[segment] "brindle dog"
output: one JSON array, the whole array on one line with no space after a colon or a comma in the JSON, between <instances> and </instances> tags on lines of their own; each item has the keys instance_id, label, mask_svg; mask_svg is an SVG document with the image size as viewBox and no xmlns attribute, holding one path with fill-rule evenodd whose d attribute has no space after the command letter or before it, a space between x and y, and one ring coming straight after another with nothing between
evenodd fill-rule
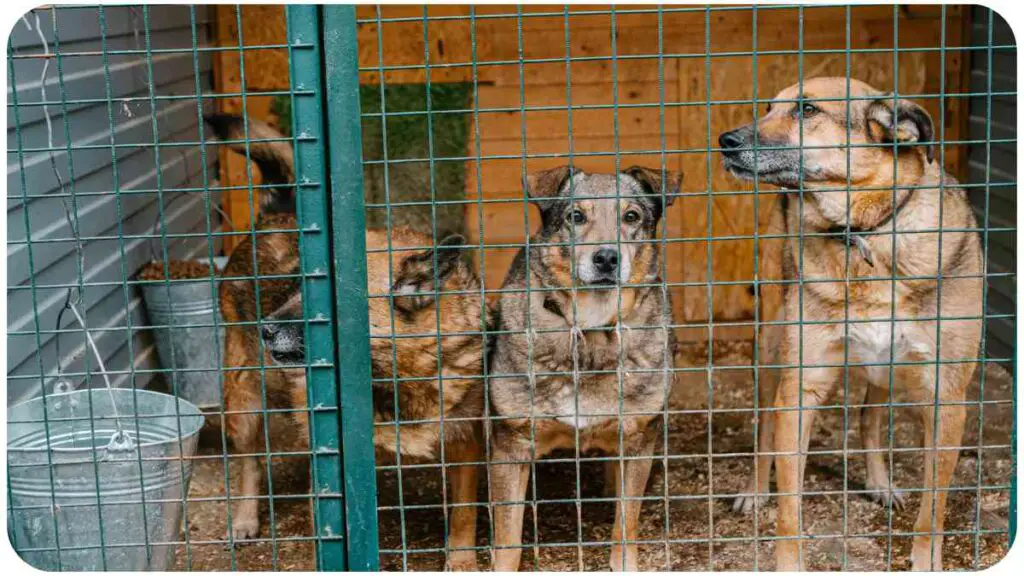
<instances>
[{"instance_id":1,"label":"brindle dog","mask_svg":"<svg viewBox=\"0 0 1024 576\"><path fill-rule=\"evenodd\" d=\"M767 494L774 447L780 496L777 532L777 570L797 570L804 565L800 533L800 498L809 440L817 411L843 379L845 363L851 377L867 381L867 402L861 416L861 433L867 461L867 488L871 496L900 508L904 496L890 484L880 432L890 410L889 387L906 394L924 425L923 487L911 557L914 570L940 570L947 491L958 459L965 418L964 399L979 353L983 292L981 247L974 214L964 191L934 158L931 142L934 137L933 122L924 108L848 78L814 78L781 91L758 122L720 135L726 169L738 176L776 185L788 190L772 225L787 236L783 253L784 303L775 319L783 321L778 341L766 347L779 355L764 361L784 366L776 392L762 384L761 406L775 405L773 412L763 416L758 473L736 506L747 510L756 496Z\"/></svg>"},{"instance_id":2,"label":"brindle dog","mask_svg":"<svg viewBox=\"0 0 1024 576\"><path fill-rule=\"evenodd\" d=\"M673 364L674 335L671 329L671 305L667 293L659 287L661 256L656 232L665 208L678 192L680 175L635 167L618 174L587 174L567 166L530 175L526 192L541 209L542 226L516 257L505 280L499 306L499 328L490 375L491 431L491 495L494 519L494 570L517 570L520 563L524 504L530 461L559 448L598 449L620 457L621 471L612 468L618 500L610 564L613 569L637 570L637 523L661 421L659 416L674 381Z\"/></svg>"},{"instance_id":3,"label":"brindle dog","mask_svg":"<svg viewBox=\"0 0 1024 576\"><path fill-rule=\"evenodd\" d=\"M482 379L486 309L481 303L478 277L461 256L462 237L452 236L431 249L432 238L398 227L390 232L371 230L366 234L369 304L375 428L374 440L379 456L442 460L451 484L451 511L447 567L462 570L476 570L476 500L479 466L483 458L482 418L484 403ZM262 336L256 325L226 326L224 389L227 433L235 450L243 453L240 499L233 509L233 533L235 541L255 538L259 532L259 494L264 474L256 455L264 450L262 405L264 389L268 408L302 408L307 406L301 292L298 280L260 279L260 308L257 314L254 276L299 274L299 252L295 218L290 212L262 215L256 227L255 258L251 237L239 244L232 253L220 286L220 307L226 323L261 321ZM249 148L250 155L273 184L292 177L290 148L269 149L254 141ZM241 140L243 119L220 116L210 121L220 139ZM265 210L295 205L285 192L275 187L263 204ZM282 137L266 124L250 121L250 133L266 138ZM298 436L307 438L306 411L294 411ZM241 143L232 147L244 153Z\"/></svg>"}]
</instances>

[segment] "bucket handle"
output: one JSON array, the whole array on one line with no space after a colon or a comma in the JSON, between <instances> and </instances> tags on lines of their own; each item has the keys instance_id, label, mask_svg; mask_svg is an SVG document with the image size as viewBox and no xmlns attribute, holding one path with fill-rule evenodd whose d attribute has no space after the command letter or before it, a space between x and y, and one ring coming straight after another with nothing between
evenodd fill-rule
<instances>
[{"instance_id":1,"label":"bucket handle","mask_svg":"<svg viewBox=\"0 0 1024 576\"><path fill-rule=\"evenodd\" d=\"M75 390L75 387L72 382L65 377L61 376L58 376L53 385L52 389L52 393L57 395L69 393Z\"/></svg>"},{"instance_id":2,"label":"bucket handle","mask_svg":"<svg viewBox=\"0 0 1024 576\"><path fill-rule=\"evenodd\" d=\"M55 347L57 376L53 384L53 393L60 394L72 391L77 388L70 380L63 376L63 368L61 365L62 357L60 343L61 337L60 330L64 313L70 309L73 290L69 288L66 295L65 301L57 315L55 328L54 343Z\"/></svg>"},{"instance_id":3,"label":"bucket handle","mask_svg":"<svg viewBox=\"0 0 1024 576\"><path fill-rule=\"evenodd\" d=\"M63 313L67 310L71 310L79 326L81 326L85 334L87 355L90 347L101 371L107 391L111 394L111 403L113 408L117 430L116 434L124 434L121 424L116 403L112 394L113 388L101 355L93 339L89 333L85 321L72 300L73 289L69 288L63 305L56 319L55 350L57 357L57 378L53 388L54 393L68 392L75 388L72 382L63 376L63 370L61 365L60 342L60 329ZM83 304L83 299L79 291L77 304ZM71 408L75 407L74 400Z\"/></svg>"},{"instance_id":4,"label":"bucket handle","mask_svg":"<svg viewBox=\"0 0 1024 576\"><path fill-rule=\"evenodd\" d=\"M128 453L133 453L136 448L136 443L129 434L120 429L115 431L105 449L108 457L115 457L119 454Z\"/></svg>"}]
</instances>

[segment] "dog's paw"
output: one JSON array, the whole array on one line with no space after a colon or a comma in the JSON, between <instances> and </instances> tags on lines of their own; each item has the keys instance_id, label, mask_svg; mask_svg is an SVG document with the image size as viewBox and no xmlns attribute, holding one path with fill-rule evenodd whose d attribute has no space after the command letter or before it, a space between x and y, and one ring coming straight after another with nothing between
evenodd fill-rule
<instances>
[{"instance_id":1,"label":"dog's paw","mask_svg":"<svg viewBox=\"0 0 1024 576\"><path fill-rule=\"evenodd\" d=\"M479 571L476 554L473 550L463 550L461 551L452 551L448 554L445 565L445 570L453 572L475 572Z\"/></svg>"},{"instance_id":2,"label":"dog's paw","mask_svg":"<svg viewBox=\"0 0 1024 576\"><path fill-rule=\"evenodd\" d=\"M907 496L906 492L899 490L894 486L877 486L867 485L869 491L867 495L870 499L880 504L885 508L891 504L893 511L902 511L906 504L906 500Z\"/></svg>"},{"instance_id":3,"label":"dog's paw","mask_svg":"<svg viewBox=\"0 0 1024 576\"><path fill-rule=\"evenodd\" d=\"M625 546L615 545L612 548L609 560L609 565L612 572L639 572L638 559L638 549L636 544L629 544Z\"/></svg>"},{"instance_id":4,"label":"dog's paw","mask_svg":"<svg viewBox=\"0 0 1024 576\"><path fill-rule=\"evenodd\" d=\"M751 494L744 494L736 497L733 503L732 509L734 512L746 514L752 512L755 508L755 503L759 510L764 508L768 501L768 496L766 495L755 496Z\"/></svg>"},{"instance_id":5,"label":"dog's paw","mask_svg":"<svg viewBox=\"0 0 1024 576\"><path fill-rule=\"evenodd\" d=\"M235 546L245 545L246 541L254 539L259 536L259 521L255 519L236 517L233 521L231 531L231 536Z\"/></svg>"}]
</instances>

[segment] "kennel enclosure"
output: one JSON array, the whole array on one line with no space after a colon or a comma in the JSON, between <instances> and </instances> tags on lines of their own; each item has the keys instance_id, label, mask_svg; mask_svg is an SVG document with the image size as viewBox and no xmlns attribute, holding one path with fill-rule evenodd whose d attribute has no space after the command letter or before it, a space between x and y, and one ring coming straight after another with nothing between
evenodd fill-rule
<instances>
[{"instance_id":1,"label":"kennel enclosure","mask_svg":"<svg viewBox=\"0 0 1024 576\"><path fill-rule=\"evenodd\" d=\"M207 436L194 459L192 493L180 495L184 529L173 537L176 569L441 569L444 563L449 462L376 461L373 429L404 422L374 422L373 387L402 385L401 377L377 378L371 372L368 297L366 270L364 229L408 226L439 240L458 232L483 283L479 305L494 303L511 261L540 221L522 192L526 174L567 163L606 173L637 164L684 173L683 186L660 231L665 256L664 289L672 293L676 375L644 510L641 565L646 569L768 569L774 524L767 514L742 516L728 509L753 464L762 306L758 290L779 263L780 238L763 233L778 190L741 183L720 169L717 135L761 115L776 91L813 76L852 76L922 104L934 119L936 155L972 199L986 255L983 352L968 400L969 420L947 520L947 563L967 570L991 566L1006 553L1015 514L1015 386L1016 46L1010 27L992 10L971 6L294 6L54 6L32 10L11 30L8 52L8 406L49 393L58 379L89 387L152 388L177 393L181 375L195 369L224 384L221 370L162 364L151 336L163 327L144 313L140 289L186 282L169 272L155 280L136 276L149 260L210 262L260 234L252 229L264 184L254 165L203 130L203 117L218 111L265 120L278 127L294 153L299 242L306 350L310 446L296 446L288 409L261 408L267 486L260 493L264 532L248 546L236 546L230 529L237 463L223 431L223 408L207 411ZM812 567L826 569L902 569L912 531L907 514L863 497L855 399L848 386L825 410L826 425L813 441L805 508L824 521L806 526L813 545ZM524 567L561 570L602 568L610 540L612 502L600 493L602 456L574 452L534 462L527 506ZM913 492L921 454L912 428L900 424L909 408L893 402L885 450L892 477ZM480 490L478 554L482 569L489 559L489 502ZM219 280L212 266L198 275L215 299ZM140 534L142 547L169 545ZM79 307L83 322L66 312L67 301ZM93 339L105 366L98 365L87 338Z\"/></svg>"}]
</instances>

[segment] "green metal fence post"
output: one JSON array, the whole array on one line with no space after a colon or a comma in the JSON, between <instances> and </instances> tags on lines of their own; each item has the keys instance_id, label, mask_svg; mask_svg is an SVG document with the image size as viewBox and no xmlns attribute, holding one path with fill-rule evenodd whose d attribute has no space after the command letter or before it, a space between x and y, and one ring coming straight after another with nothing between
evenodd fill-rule
<instances>
[{"instance_id":1,"label":"green metal fence post","mask_svg":"<svg viewBox=\"0 0 1024 576\"><path fill-rule=\"evenodd\" d=\"M340 426L339 401L333 370L334 350L330 323L332 302L331 281L327 271L330 266L330 243L328 235L327 189L325 185L325 141L323 127L323 103L321 87L320 22L319 8L312 6L288 6L287 15L291 76L293 134L296 166L296 191L302 273L304 277L304 317L310 319L306 327L307 356L310 360L307 382L310 411L310 443L315 535L317 539L317 567L321 570L345 570L343 496L341 481L342 469L339 446Z\"/></svg>"},{"instance_id":2,"label":"green metal fence post","mask_svg":"<svg viewBox=\"0 0 1024 576\"><path fill-rule=\"evenodd\" d=\"M332 225L338 357L342 413L342 435L348 570L376 571L378 567L378 546L373 412L372 407L365 232L365 226L357 34L355 6L324 7L324 44L327 96L327 111L329 140Z\"/></svg>"}]
</instances>

